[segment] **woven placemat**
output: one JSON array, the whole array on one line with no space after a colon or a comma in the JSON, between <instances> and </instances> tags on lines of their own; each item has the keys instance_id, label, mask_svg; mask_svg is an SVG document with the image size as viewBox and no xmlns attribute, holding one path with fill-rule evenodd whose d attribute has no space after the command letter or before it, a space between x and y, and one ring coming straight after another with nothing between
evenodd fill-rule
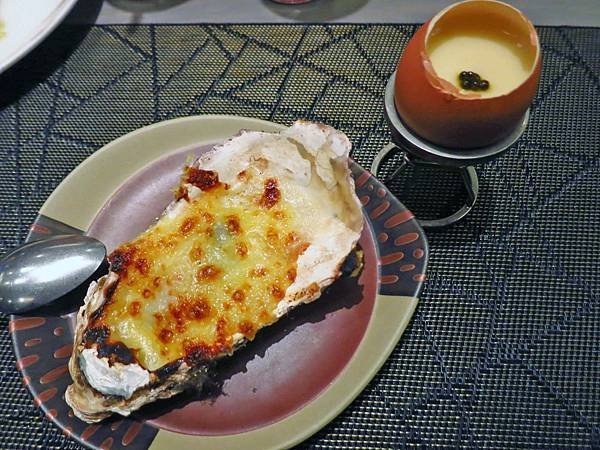
<instances>
[{"instance_id":1,"label":"woven placemat","mask_svg":"<svg viewBox=\"0 0 600 450\"><path fill-rule=\"evenodd\" d=\"M532 108L529 128L517 145L499 159L478 168L481 192L477 207L465 221L451 229L429 233L431 253L428 279L414 319L387 363L358 399L331 424L303 444L301 448L395 448L407 446L580 448L600 447L600 311L597 292L600 287L600 105L600 29L540 28L544 65L540 89ZM346 132L354 142L354 159L368 167L376 152L390 139L381 110L384 86L415 27L410 25L269 25L195 26L104 26L88 29L63 27L16 68L0 78L0 254L22 242L37 210L58 183L79 163L108 142L128 132L157 121L194 114L216 113L252 116L286 124L303 117L328 123ZM75 449L81 447L66 438L37 411L16 370L6 317L0 318L0 448L5 449ZM408 175L393 184L394 192L419 214L443 213L449 202L460 202L460 184L451 177Z\"/></svg>"}]
</instances>

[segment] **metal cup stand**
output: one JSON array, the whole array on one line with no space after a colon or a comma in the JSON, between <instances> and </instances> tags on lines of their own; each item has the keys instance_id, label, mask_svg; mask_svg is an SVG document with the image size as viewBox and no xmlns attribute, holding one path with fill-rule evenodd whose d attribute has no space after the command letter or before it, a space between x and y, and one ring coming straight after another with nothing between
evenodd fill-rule
<instances>
[{"instance_id":1,"label":"metal cup stand","mask_svg":"<svg viewBox=\"0 0 600 450\"><path fill-rule=\"evenodd\" d=\"M381 150L375 157L371 166L371 172L377 177L381 163L390 152L400 151L402 155L401 163L384 182L387 183L398 176L407 164L434 166L456 169L461 175L467 192L467 201L458 211L446 217L430 220L418 220L421 226L428 229L445 227L454 224L466 216L475 205L479 189L478 177L474 166L498 157L518 140L526 129L529 117L529 109L524 115L520 123L506 138L492 145L484 147L471 149L450 149L429 142L415 134L403 123L396 110L394 102L394 93L395 71L387 82L385 94L385 114L392 136L392 141Z\"/></svg>"}]
</instances>

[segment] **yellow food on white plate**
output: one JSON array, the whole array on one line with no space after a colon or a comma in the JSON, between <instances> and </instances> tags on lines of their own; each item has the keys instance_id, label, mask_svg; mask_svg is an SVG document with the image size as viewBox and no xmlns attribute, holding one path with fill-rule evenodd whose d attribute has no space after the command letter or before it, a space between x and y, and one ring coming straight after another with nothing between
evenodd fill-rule
<instances>
[{"instance_id":1,"label":"yellow food on white plate","mask_svg":"<svg viewBox=\"0 0 600 450\"><path fill-rule=\"evenodd\" d=\"M119 246L109 257L110 273L91 285L77 319L74 351L69 366L74 383L67 389L66 399L78 417L89 422L99 421L113 413L125 415L156 399L170 397L191 386L200 388L206 379L210 362L233 353L242 344L253 339L259 330L275 322L295 306L316 300L324 289L340 276L341 266L358 241L363 225L363 218L348 165L351 144L344 134L328 126L299 120L291 127L279 133L244 131L201 157L184 171L174 201L168 206L159 220L136 238Z\"/></svg>"}]
</instances>

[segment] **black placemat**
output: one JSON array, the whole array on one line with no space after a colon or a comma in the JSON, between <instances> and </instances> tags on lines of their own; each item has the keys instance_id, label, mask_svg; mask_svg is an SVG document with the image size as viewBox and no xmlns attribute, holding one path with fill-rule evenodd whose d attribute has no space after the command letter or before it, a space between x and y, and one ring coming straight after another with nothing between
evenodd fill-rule
<instances>
[{"instance_id":1,"label":"black placemat","mask_svg":"<svg viewBox=\"0 0 600 450\"><path fill-rule=\"evenodd\" d=\"M478 167L481 189L477 207L463 223L444 231L429 233L431 253L428 279L414 319L387 363L361 396L335 421L303 444L301 448L394 448L407 446L480 447L600 447L600 311L597 292L600 287L600 120L600 29L540 28L545 65L528 130L516 146L497 161ZM366 166L389 138L382 112L383 87L415 27L410 25L337 25L333 26L219 25L215 26L102 26L89 29L62 27L32 55L0 79L0 253L22 242L38 208L61 180L86 157L120 135L156 121L193 114L214 113L245 115L285 123L303 117L328 123L346 132L355 143L354 159ZM16 370L5 316L0 319L0 447L4 449L79 449L38 413ZM435 195L459 188L455 180L436 177L404 177L392 186L401 199L424 215L442 209L460 193L442 201Z\"/></svg>"}]
</instances>

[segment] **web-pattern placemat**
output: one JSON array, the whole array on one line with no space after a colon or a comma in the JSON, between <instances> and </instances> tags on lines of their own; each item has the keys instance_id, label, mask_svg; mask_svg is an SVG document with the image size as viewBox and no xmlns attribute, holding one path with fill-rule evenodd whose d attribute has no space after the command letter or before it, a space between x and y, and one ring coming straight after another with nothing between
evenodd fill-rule
<instances>
[{"instance_id":1,"label":"web-pattern placemat","mask_svg":"<svg viewBox=\"0 0 600 450\"><path fill-rule=\"evenodd\" d=\"M539 93L533 105L529 128L519 143L500 159L478 168L481 190L477 207L464 222L446 231L429 233L431 252L428 279L415 317L390 359L360 397L336 420L300 447L307 448L489 447L587 448L600 446L600 208L600 29L540 28L545 64ZM328 123L346 132L355 143L354 159L368 167L374 155L390 139L382 113L383 88L415 27L411 25L379 25L293 26L289 25L199 26L102 26L89 29L62 27L33 55L0 79L0 254L21 242L39 207L56 186L75 166L103 145L125 133L157 121L193 114L214 113L245 115L285 123L303 117ZM0 449L74 449L80 446L67 439L36 410L16 370L5 316L0 319ZM453 179L405 177L393 184L394 191L412 208L427 215L452 200L435 195L459 187Z\"/></svg>"}]
</instances>

